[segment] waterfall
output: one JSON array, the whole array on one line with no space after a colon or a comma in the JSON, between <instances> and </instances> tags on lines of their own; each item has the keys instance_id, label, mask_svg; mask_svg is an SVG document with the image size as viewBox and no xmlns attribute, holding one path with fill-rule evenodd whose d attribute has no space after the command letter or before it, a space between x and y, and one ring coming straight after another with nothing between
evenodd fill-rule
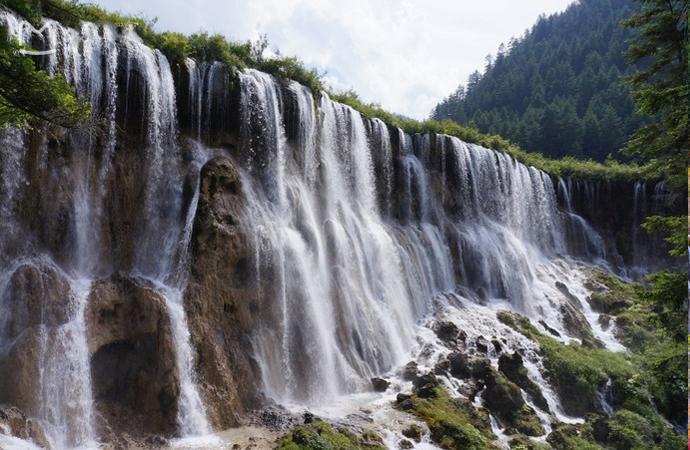
<instances>
[{"instance_id":1,"label":"waterfall","mask_svg":"<svg viewBox=\"0 0 690 450\"><path fill-rule=\"evenodd\" d=\"M378 120L366 121L357 112L322 95L316 105L310 92L291 83L284 87L269 75L249 69L240 74L244 185L248 201L246 224L254 234L256 280L270 280L274 285L263 295L273 295L280 306L278 321L257 332L254 337L265 388L269 396L284 402L309 402L361 389L363 380L384 373L404 362L420 321L432 310L434 301L462 285L476 291L475 297L505 302L524 314L558 317L542 288L535 266L555 256L566 254L565 222L579 216L570 210L567 220L561 214L553 181L544 173L516 162L509 156L466 143L452 137L421 135L410 137L398 130L400 163L394 163L394 147L387 126ZM595 239L596 233L587 227L587 239Z\"/></svg>"},{"instance_id":2,"label":"waterfall","mask_svg":"<svg viewBox=\"0 0 690 450\"><path fill-rule=\"evenodd\" d=\"M44 20L41 32L9 13L2 12L1 20L21 42L30 43L34 35L42 41L44 48L56 50L45 57L43 63L49 74L62 73L74 87L77 95L91 102L94 123L104 122L105 139L101 142L91 127L79 128L67 134L64 141L69 149L62 171L72 181L60 188L72 204L66 212L69 232L65 241L53 247L54 256L42 254L36 242L20 242L31 234L21 229L24 225L18 211L18 201L42 187L21 179L28 163L24 132L12 129L2 131L3 152L0 156L0 169L4 181L0 189L9 202L3 202L0 246L3 250L0 271L5 282L0 287L1 304L9 309L14 301L8 283L22 265L60 274L69 283L67 322L58 326L41 325L36 329L39 372L34 401L25 408L43 424L51 444L56 449L89 446L96 440L94 400L92 394L90 360L85 318L91 288L95 280L107 276L114 270L125 270L133 276L148 280L165 300L175 343L175 358L180 381L178 428L180 436L207 434L210 430L193 372L193 361L183 303L189 259L186 255L198 193L198 186L188 211L182 211L182 186L187 170L198 173L207 156L197 150L192 162L180 166L180 147L177 142L176 103L172 74L166 57L143 44L130 27L119 34L113 26L83 23L79 32L51 20ZM108 257L108 243L101 234L108 225L105 207L112 208L108 185L113 182L112 165L118 145L117 109L131 100L121 101L120 94L134 87L134 78L143 85L146 181L143 191L143 202L132 263L122 267ZM38 170L45 172L48 180L64 176L49 166L54 158L45 144L40 150ZM15 342L3 336L1 353L12 352ZM125 84L119 87L123 71ZM8 333L6 324L0 332Z\"/></svg>"},{"instance_id":3,"label":"waterfall","mask_svg":"<svg viewBox=\"0 0 690 450\"><path fill-rule=\"evenodd\" d=\"M146 307L161 305L163 319L142 333L153 342L161 328L170 336L175 387L166 402L175 417L164 432L181 438L209 434L219 417L241 403L248 376L256 376L264 397L286 405L318 406L321 402L368 390L371 377L391 376L426 344L433 354L436 337L428 327L431 319L454 309L455 319L475 339L500 330L516 348L528 349L526 366L533 379L544 385L536 343L498 323L494 309L510 309L534 319L534 326L565 341L573 339L561 311L566 301L590 323L594 335L611 350L622 350L611 329L601 324L586 300L584 266L629 270L610 236L624 228L633 240L631 271L647 270L649 247L637 244L640 220L653 210L665 187L636 183L629 195L635 221L617 227L596 215L610 185L553 177L506 154L437 133L410 134L296 83L248 68L235 75L221 63L186 60L175 66L159 51L146 46L132 28L82 23L77 31L46 19L40 32L10 13L0 11L0 20L20 42L55 50L36 61L52 75L63 74L78 95L92 104L91 125L57 133L11 129L0 130L0 218L0 401L15 400L1 376L37 367L35 385L22 386L21 408L45 427L52 446L58 449L97 445L103 415L94 355L111 343L118 349L138 346L119 335L102 347L91 348L88 314L99 285L125 279L147 293ZM215 215L214 201L226 205L241 197L241 201L208 222L249 255L214 255L213 265L235 260L241 288L222 278L232 292L225 298L205 286L198 253L219 251L197 245L204 214ZM252 329L228 330L203 322L208 311L234 318L234 301L246 303ZM219 354L228 349L228 372L200 379L216 357L213 339L221 342ZM238 167L237 192L222 192L222 170ZM201 169L214 155L226 160L210 180ZM564 422L555 394L544 386L550 408ZM237 386L216 386L214 376L230 378ZM28 347L31 363L14 364ZM231 406L211 404L214 395Z\"/></svg>"}]
</instances>

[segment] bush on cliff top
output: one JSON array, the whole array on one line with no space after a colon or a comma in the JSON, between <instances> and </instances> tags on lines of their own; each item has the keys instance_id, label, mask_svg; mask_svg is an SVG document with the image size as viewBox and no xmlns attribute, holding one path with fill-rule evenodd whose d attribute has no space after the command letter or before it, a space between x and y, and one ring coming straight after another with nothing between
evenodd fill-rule
<instances>
[{"instance_id":1,"label":"bush on cliff top","mask_svg":"<svg viewBox=\"0 0 690 450\"><path fill-rule=\"evenodd\" d=\"M142 17L128 16L106 11L95 5L82 3L77 0L0 0L0 4L14 10L36 24L40 21L41 16L49 17L76 28L82 20L97 23L112 23L117 26L132 25L146 44L159 49L173 62L182 62L187 56L200 61L220 61L232 69L255 68L282 78L292 79L310 88L315 95L327 90L318 71L307 69L297 57L262 58L262 54L267 44L265 40L254 43L248 42L230 42L224 36L217 34L197 33L190 36L174 32L155 32L153 28L156 22ZM449 120L440 122L435 120L418 121L406 118L387 112L377 105L364 103L352 92L336 94L330 93L333 99L349 105L368 118L379 118L388 125L398 127L407 133L434 133L454 136L464 141L507 153L523 164L535 167L555 176L569 176L580 179L638 179L644 176L644 168L608 161L603 164L588 160L584 161L569 157L557 160L546 158L543 154L527 152L499 136L483 134L474 128L462 126Z\"/></svg>"}]
</instances>

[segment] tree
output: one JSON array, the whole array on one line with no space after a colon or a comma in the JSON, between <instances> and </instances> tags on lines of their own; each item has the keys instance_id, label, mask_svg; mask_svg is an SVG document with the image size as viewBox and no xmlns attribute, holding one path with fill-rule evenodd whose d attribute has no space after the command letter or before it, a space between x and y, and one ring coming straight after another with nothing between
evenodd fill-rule
<instances>
[{"instance_id":1,"label":"tree","mask_svg":"<svg viewBox=\"0 0 690 450\"><path fill-rule=\"evenodd\" d=\"M627 153L649 160L654 173L667 177L677 188L687 186L686 172L688 153L688 55L687 0L637 0L642 7L624 23L638 32L632 41L627 53L630 62L644 62L645 66L629 78L635 103L641 112L651 117L651 122L639 129L629 141L626 148Z\"/></svg>"},{"instance_id":2,"label":"tree","mask_svg":"<svg viewBox=\"0 0 690 450\"><path fill-rule=\"evenodd\" d=\"M88 104L77 99L74 94L74 88L69 85L61 74L52 78L44 71L37 69L32 59L18 52L22 48L17 41L8 39L6 30L0 30L0 89L0 126L14 125L19 126L27 124L35 120L41 120L56 125L69 128L73 127L89 117L90 108Z\"/></svg>"},{"instance_id":3,"label":"tree","mask_svg":"<svg viewBox=\"0 0 690 450\"><path fill-rule=\"evenodd\" d=\"M567 155L590 157L603 162L610 153L621 159L630 159L618 151L640 124L628 87L622 88L621 75L629 75L635 68L626 63L623 56L627 40L633 33L631 29L621 26L621 22L632 14L637 7L635 0L589 0L574 3L565 12L548 17L542 16L530 31L518 39L511 39L507 46L500 46L492 63L485 66L482 74L476 73L472 75L466 95L462 98L450 96L440 103L444 106L433 110L443 115L433 115L436 119L447 118L465 124L474 121L484 133L498 133L528 150L537 151L552 157ZM584 142L584 133L575 133L574 139L557 138L556 142L535 136L540 133L553 133L549 130L525 122L528 110L538 111L540 117L547 113L546 108L551 104L561 111L563 100L575 106L576 120L569 116L567 122L582 124L594 101L600 104L594 111L600 121L602 116L597 112L609 105L616 114L609 114L609 119L617 117L622 127L621 134L595 146ZM547 120L543 124L550 125L552 121Z\"/></svg>"},{"instance_id":4,"label":"tree","mask_svg":"<svg viewBox=\"0 0 690 450\"><path fill-rule=\"evenodd\" d=\"M36 121L42 121L68 128L73 127L89 117L89 104L75 97L74 90L61 75L52 78L44 71L39 69L31 58L21 52L23 46L14 38L9 36L6 28L0 27L0 127L13 126L24 126ZM17 10L35 19L33 10L31 10L29 2L11 2L19 4Z\"/></svg>"}]
</instances>

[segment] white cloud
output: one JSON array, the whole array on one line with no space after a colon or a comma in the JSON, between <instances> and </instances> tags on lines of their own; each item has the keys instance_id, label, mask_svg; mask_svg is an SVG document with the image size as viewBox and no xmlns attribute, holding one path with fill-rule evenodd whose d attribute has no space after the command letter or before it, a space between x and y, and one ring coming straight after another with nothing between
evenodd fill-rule
<instances>
[{"instance_id":1,"label":"white cloud","mask_svg":"<svg viewBox=\"0 0 690 450\"><path fill-rule=\"evenodd\" d=\"M151 0L144 3L134 0L98 0L98 4L108 9L129 13L141 13L148 17L158 17L158 29L190 33L201 30L223 34L234 40L254 39L262 34L267 34L270 43L286 55L297 55L309 66L327 72L326 79L335 89L354 88L365 101L381 103L388 110L421 119L426 118L432 107L476 69L483 67L485 55L496 51L499 44L521 34L535 22L540 13L550 14L564 9L572 0L374 0Z\"/></svg>"}]
</instances>

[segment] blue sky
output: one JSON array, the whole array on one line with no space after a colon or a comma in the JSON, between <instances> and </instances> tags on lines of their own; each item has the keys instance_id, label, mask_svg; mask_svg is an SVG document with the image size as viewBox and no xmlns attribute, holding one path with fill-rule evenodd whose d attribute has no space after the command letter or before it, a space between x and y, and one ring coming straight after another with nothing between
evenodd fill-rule
<instances>
[{"instance_id":1,"label":"blue sky","mask_svg":"<svg viewBox=\"0 0 690 450\"><path fill-rule=\"evenodd\" d=\"M191 33L202 30L222 34L234 40L254 39L263 34L267 35L272 48L278 48L283 55L297 55L309 66L326 73L326 81L336 90L355 89L365 101L378 103L390 111L421 119L426 118L434 105L450 92L472 72L483 67L485 55L496 51L499 44L521 34L534 23L541 12L548 14L564 10L573 0L268 0L112 0L95 0L106 9L158 18L157 29Z\"/></svg>"}]
</instances>

